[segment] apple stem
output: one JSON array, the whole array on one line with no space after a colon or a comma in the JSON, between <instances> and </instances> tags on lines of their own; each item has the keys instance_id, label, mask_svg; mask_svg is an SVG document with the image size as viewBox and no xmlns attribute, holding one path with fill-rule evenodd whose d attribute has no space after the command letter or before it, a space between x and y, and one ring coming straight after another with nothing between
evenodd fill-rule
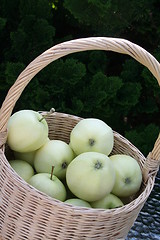
<instances>
[{"instance_id":1,"label":"apple stem","mask_svg":"<svg viewBox=\"0 0 160 240\"><path fill-rule=\"evenodd\" d=\"M50 179L52 180L53 174L54 166L52 166L51 175Z\"/></svg>"},{"instance_id":2,"label":"apple stem","mask_svg":"<svg viewBox=\"0 0 160 240\"><path fill-rule=\"evenodd\" d=\"M51 114L55 112L55 109L53 108L51 108L49 112L47 113L49 114L47 114L40 119L39 122L40 122L44 119L46 119L46 117L51 115Z\"/></svg>"}]
</instances>

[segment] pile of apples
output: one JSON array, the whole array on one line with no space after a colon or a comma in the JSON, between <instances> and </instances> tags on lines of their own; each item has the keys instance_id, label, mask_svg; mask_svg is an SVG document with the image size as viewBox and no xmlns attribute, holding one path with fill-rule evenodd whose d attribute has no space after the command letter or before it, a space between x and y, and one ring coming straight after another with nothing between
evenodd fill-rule
<instances>
[{"instance_id":1,"label":"pile of apples","mask_svg":"<svg viewBox=\"0 0 160 240\"><path fill-rule=\"evenodd\" d=\"M71 131L69 144L63 141L55 139L50 140L48 136L48 125L44 117L38 112L31 110L20 110L11 116L8 123L8 133L7 142L9 146L13 151L14 155L14 159L9 160L11 167L27 182L35 188L51 197L70 204L83 207L109 209L124 206L123 198L132 196L139 191L142 181L142 173L138 162L131 156L123 154L111 154L114 144L114 136L112 128L100 119L92 118L87 118L80 121Z\"/></svg>"}]
</instances>

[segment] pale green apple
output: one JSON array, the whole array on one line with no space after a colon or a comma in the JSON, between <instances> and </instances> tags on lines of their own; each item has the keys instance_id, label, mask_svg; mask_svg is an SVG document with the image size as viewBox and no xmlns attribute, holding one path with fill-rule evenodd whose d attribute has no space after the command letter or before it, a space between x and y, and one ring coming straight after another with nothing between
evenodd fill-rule
<instances>
[{"instance_id":1,"label":"pale green apple","mask_svg":"<svg viewBox=\"0 0 160 240\"><path fill-rule=\"evenodd\" d=\"M111 194L108 194L103 198L97 201L92 202L90 203L91 207L95 208L110 209L116 208L120 207L124 205L122 201L115 195L110 193Z\"/></svg>"},{"instance_id":2,"label":"pale green apple","mask_svg":"<svg viewBox=\"0 0 160 240\"><path fill-rule=\"evenodd\" d=\"M115 171L116 177L114 186L111 192L117 196L122 197L127 197L132 195L138 192L140 188L142 181L142 174L141 169L138 163L133 157L123 154L117 154L110 156L110 158L113 164Z\"/></svg>"},{"instance_id":3,"label":"pale green apple","mask_svg":"<svg viewBox=\"0 0 160 240\"><path fill-rule=\"evenodd\" d=\"M65 178L61 180L65 187L67 196L66 195L66 199L76 198L74 194L72 193L68 187L67 183L66 182L66 178Z\"/></svg>"},{"instance_id":4,"label":"pale green apple","mask_svg":"<svg viewBox=\"0 0 160 240\"><path fill-rule=\"evenodd\" d=\"M38 149L35 155L34 164L35 169L37 173L44 173L42 172L50 173L51 167L54 166L54 175L55 175L60 179L64 179L66 175L66 170L69 164L73 159L74 158L74 154L71 148L68 144L63 141L59 140L49 140L51 141L47 141L40 149Z\"/></svg>"},{"instance_id":5,"label":"pale green apple","mask_svg":"<svg viewBox=\"0 0 160 240\"><path fill-rule=\"evenodd\" d=\"M109 158L109 157L104 154L99 153L95 152L87 152L79 155L70 163L67 169L66 174L66 181L68 186L70 190L76 197L84 200L89 202L98 200L105 196L107 194L111 192L114 185L115 179L115 174L112 162Z\"/></svg>"},{"instance_id":6,"label":"pale green apple","mask_svg":"<svg viewBox=\"0 0 160 240\"><path fill-rule=\"evenodd\" d=\"M9 120L8 123L8 127L7 125L8 131L7 142L10 148L15 151L20 152L31 152L36 150L42 146L46 141L48 137L48 125L46 121L42 116L41 114L35 111L31 110L20 110L12 115Z\"/></svg>"},{"instance_id":7,"label":"pale green apple","mask_svg":"<svg viewBox=\"0 0 160 240\"><path fill-rule=\"evenodd\" d=\"M35 154L37 150L30 152L18 152L14 151L15 160L16 159L18 159L23 160L27 162L31 165L34 166L34 162ZM51 139L47 138L46 142L50 140Z\"/></svg>"},{"instance_id":8,"label":"pale green apple","mask_svg":"<svg viewBox=\"0 0 160 240\"><path fill-rule=\"evenodd\" d=\"M86 118L88 119L84 119L79 122L75 126L72 130L70 136L70 145L76 155L78 155L84 152L99 152L108 155L110 154L113 148L114 141L114 137L112 129L106 123L99 119L91 118Z\"/></svg>"},{"instance_id":9,"label":"pale green apple","mask_svg":"<svg viewBox=\"0 0 160 240\"><path fill-rule=\"evenodd\" d=\"M28 181L34 174L34 170L32 166L27 162L23 160L10 160L9 162L11 166L15 171L18 175L26 181Z\"/></svg>"},{"instance_id":10,"label":"pale green apple","mask_svg":"<svg viewBox=\"0 0 160 240\"><path fill-rule=\"evenodd\" d=\"M34 187L38 190L44 193L53 198L57 199L61 201L65 201L66 199L66 190L62 182L54 175L52 175L52 180L51 178L51 174L47 173L40 173L36 174L29 179L28 183Z\"/></svg>"},{"instance_id":11,"label":"pale green apple","mask_svg":"<svg viewBox=\"0 0 160 240\"><path fill-rule=\"evenodd\" d=\"M86 207L91 208L91 206L87 201L77 198L71 198L73 199L68 199L64 202L70 204L71 204L75 206Z\"/></svg>"},{"instance_id":12,"label":"pale green apple","mask_svg":"<svg viewBox=\"0 0 160 240\"><path fill-rule=\"evenodd\" d=\"M23 160L27 162L32 166L34 166L34 160L35 152L37 151L34 151L30 152L14 152L14 155L16 159L18 159Z\"/></svg>"}]
</instances>

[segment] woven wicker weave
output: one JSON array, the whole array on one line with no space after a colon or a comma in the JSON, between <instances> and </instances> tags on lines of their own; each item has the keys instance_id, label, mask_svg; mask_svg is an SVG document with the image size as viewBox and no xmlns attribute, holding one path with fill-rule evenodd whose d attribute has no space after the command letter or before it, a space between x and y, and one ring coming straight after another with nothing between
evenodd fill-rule
<instances>
[{"instance_id":1,"label":"woven wicker weave","mask_svg":"<svg viewBox=\"0 0 160 240\"><path fill-rule=\"evenodd\" d=\"M143 175L143 182L141 190L133 201L120 208L110 210L82 208L69 205L49 197L30 186L17 175L10 166L7 160L5 150L7 134L7 122L12 113L15 104L24 89L31 79L43 68L53 61L68 54L89 50L101 50L114 51L120 53L129 55L148 68L160 84L160 67L159 63L154 57L141 47L128 41L123 39L102 37L92 37L73 40L59 44L49 49L39 56L27 66L25 70L21 73L14 84L10 89L4 101L0 110L0 238L4 240L14 239L15 240L68 240L73 239L82 240L97 239L95 240L116 239L125 238L152 190L160 162L160 137L156 140L153 150L149 153L146 159L141 152L126 139L119 134L114 132L115 139L113 153L125 153L134 157L139 163L141 167ZM49 137L52 139L60 139L68 142L71 129L82 118L66 114L56 112L47 117L47 121L49 126Z\"/></svg>"}]
</instances>

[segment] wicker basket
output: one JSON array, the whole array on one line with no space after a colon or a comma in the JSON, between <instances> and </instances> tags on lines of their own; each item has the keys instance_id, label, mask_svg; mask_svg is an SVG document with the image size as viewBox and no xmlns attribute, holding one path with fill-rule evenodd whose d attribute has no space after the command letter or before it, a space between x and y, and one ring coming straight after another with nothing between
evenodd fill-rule
<instances>
[{"instance_id":1,"label":"wicker basket","mask_svg":"<svg viewBox=\"0 0 160 240\"><path fill-rule=\"evenodd\" d=\"M10 89L2 105L0 112L0 238L4 240L10 239L19 240L73 240L94 239L99 240L125 238L152 190L160 162L160 137L156 140L153 150L148 155L146 159L141 152L126 139L119 134L114 132L115 139L113 153L125 153L134 157L139 163L141 167L143 175L143 183L140 191L136 197L127 204L120 208L110 210L82 208L69 205L49 197L35 189L20 178L10 166L5 153L7 133L7 122L12 113L15 104L24 89L31 79L43 68L53 61L68 54L88 50L107 50L129 55L142 64L147 67L158 81L160 84L160 67L159 63L154 57L141 47L128 41L123 39L103 37L92 37L73 40L59 44L49 49L32 61L19 76L14 84ZM47 117L47 121L49 126L49 137L52 139L60 139L68 142L71 129L82 118L75 116L56 112Z\"/></svg>"}]
</instances>

